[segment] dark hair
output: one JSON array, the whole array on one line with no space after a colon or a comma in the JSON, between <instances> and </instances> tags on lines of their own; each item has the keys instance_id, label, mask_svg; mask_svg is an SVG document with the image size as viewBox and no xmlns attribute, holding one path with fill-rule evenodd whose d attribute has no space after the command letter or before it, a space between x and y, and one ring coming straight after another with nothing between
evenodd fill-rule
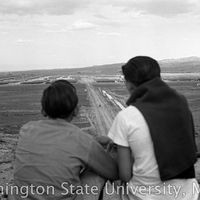
<instances>
[{"instance_id":1,"label":"dark hair","mask_svg":"<svg viewBox=\"0 0 200 200\"><path fill-rule=\"evenodd\" d=\"M65 80L57 80L44 90L43 93L41 101L42 107L42 112L44 115L54 119L58 118L62 118L63 119L69 117L76 107L78 103L78 97L76 93L76 88L69 82Z\"/></svg>"},{"instance_id":2,"label":"dark hair","mask_svg":"<svg viewBox=\"0 0 200 200\"><path fill-rule=\"evenodd\" d=\"M125 80L126 80L132 83L137 86L156 77L160 77L160 67L157 61L150 57L144 56L138 56L129 60L126 64L122 66L122 72L124 76Z\"/></svg>"}]
</instances>

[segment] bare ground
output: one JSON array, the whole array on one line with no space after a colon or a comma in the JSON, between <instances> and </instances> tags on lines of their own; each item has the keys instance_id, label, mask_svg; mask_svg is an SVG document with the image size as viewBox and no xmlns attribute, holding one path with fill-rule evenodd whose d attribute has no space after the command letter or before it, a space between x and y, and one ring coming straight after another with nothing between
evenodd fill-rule
<instances>
[{"instance_id":1,"label":"bare ground","mask_svg":"<svg viewBox=\"0 0 200 200\"><path fill-rule=\"evenodd\" d=\"M117 113L116 111L111 104L109 104L108 100L103 97L103 96L97 88L93 87L91 80L91 79L84 78L83 81L86 84L89 98L90 100L91 106L91 110L87 110L87 116L91 122L93 126L93 131L92 129L91 134L99 135L104 134L102 135L107 135L108 132L114 118ZM0 185L2 186L12 182L13 178L13 165L14 153L16 145L18 139L18 135L5 134L1 133L0 134ZM195 168L196 172L197 180L200 181L200 159L196 162Z\"/></svg>"}]
</instances>

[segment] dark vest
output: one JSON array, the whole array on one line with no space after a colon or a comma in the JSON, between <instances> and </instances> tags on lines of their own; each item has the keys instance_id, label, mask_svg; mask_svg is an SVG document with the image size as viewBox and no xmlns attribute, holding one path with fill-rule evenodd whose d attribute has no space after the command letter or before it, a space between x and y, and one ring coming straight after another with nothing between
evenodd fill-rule
<instances>
[{"instance_id":1,"label":"dark vest","mask_svg":"<svg viewBox=\"0 0 200 200\"><path fill-rule=\"evenodd\" d=\"M155 155L158 165L161 180L164 181L171 179L178 178L195 178L194 165L196 161L196 150L194 127L192 115L190 111L185 97L179 94L159 78L155 78L155 79L148 81L136 88L136 89L128 100L126 105L132 105L138 108L143 115L148 125L153 143Z\"/></svg>"}]
</instances>

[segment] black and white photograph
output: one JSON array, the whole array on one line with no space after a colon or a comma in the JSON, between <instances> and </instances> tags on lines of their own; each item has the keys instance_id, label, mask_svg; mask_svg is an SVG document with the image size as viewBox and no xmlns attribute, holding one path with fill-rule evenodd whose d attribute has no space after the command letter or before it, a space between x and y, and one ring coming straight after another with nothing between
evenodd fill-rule
<instances>
[{"instance_id":1,"label":"black and white photograph","mask_svg":"<svg viewBox=\"0 0 200 200\"><path fill-rule=\"evenodd\" d=\"M0 200L200 200L200 12L200 0L57 0L0 0Z\"/></svg>"}]
</instances>

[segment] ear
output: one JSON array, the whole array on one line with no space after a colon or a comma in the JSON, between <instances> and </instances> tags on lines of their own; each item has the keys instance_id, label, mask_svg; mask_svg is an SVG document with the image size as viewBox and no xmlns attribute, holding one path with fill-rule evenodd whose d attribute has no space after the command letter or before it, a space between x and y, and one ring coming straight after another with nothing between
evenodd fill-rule
<instances>
[{"instance_id":1,"label":"ear","mask_svg":"<svg viewBox=\"0 0 200 200\"><path fill-rule=\"evenodd\" d=\"M74 117L78 115L79 111L79 106L77 105L73 112L73 115Z\"/></svg>"}]
</instances>

